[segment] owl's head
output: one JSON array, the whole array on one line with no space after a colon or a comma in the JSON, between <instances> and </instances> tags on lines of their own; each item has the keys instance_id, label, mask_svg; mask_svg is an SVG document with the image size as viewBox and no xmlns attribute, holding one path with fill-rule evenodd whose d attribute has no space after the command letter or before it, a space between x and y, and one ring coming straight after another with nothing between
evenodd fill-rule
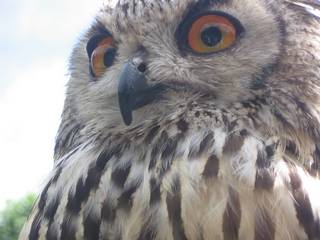
<instances>
[{"instance_id":1,"label":"owl's head","mask_svg":"<svg viewBox=\"0 0 320 240\"><path fill-rule=\"evenodd\" d=\"M320 82L320 52L320 25L318 17L309 13L317 5L315 0L298 1L288 0L170 0L164 1L142 0L120 0L117 4L107 3L97 16L96 20L74 49L71 59L71 77L68 88L63 120L79 127L73 132L105 132L111 129L125 129L157 119L161 119L174 115L179 105L203 98L223 107L258 98L265 99L268 110L298 128L305 125L309 127L317 126ZM61 132L70 126L66 123L61 126ZM299 126L296 122L304 122Z\"/></svg>"}]
</instances>

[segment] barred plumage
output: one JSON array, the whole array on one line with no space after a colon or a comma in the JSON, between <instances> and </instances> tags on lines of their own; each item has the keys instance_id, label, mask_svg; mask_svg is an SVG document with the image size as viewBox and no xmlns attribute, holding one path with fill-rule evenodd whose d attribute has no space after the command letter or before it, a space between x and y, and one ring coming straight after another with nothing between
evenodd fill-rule
<instances>
[{"instance_id":1,"label":"barred plumage","mask_svg":"<svg viewBox=\"0 0 320 240\"><path fill-rule=\"evenodd\" d=\"M21 234L19 239L119 239L130 240L155 239L160 240L171 239L275 240L320 239L320 152L319 148L320 54L316 51L320 46L320 22L316 13L319 3L312 0L299 1L283 0L209 0L129 1L123 0L113 7L106 6L99 14L97 20L75 49L72 58L71 78L55 151L55 166ZM226 18L231 22L237 19L245 31L231 47L209 55L193 54L179 46L180 41L174 42L189 21L204 13ZM97 75L95 57L100 40L112 37L118 46L109 46L103 56L108 57L103 75ZM116 48L117 54L111 67L109 51ZM129 102L122 96L127 91L131 93ZM125 89L129 78L134 88Z\"/></svg>"}]
</instances>

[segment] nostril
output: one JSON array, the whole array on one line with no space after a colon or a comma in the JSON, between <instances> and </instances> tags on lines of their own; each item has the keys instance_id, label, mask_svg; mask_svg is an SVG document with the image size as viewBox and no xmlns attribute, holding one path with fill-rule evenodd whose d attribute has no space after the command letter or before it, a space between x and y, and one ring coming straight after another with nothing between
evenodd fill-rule
<instances>
[{"instance_id":1,"label":"nostril","mask_svg":"<svg viewBox=\"0 0 320 240\"><path fill-rule=\"evenodd\" d=\"M144 73L147 69L147 67L145 63L143 63L139 64L140 65L136 68L142 73Z\"/></svg>"}]
</instances>

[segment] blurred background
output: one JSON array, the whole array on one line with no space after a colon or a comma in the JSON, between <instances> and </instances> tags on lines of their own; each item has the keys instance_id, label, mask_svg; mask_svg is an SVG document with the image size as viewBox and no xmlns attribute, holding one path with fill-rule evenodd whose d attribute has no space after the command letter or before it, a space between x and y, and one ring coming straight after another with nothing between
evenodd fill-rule
<instances>
[{"instance_id":1,"label":"blurred background","mask_svg":"<svg viewBox=\"0 0 320 240\"><path fill-rule=\"evenodd\" d=\"M47 0L0 0L0 141L0 240L8 240L15 239L18 231L35 199L53 165L53 152L55 136L58 128L64 99L65 85L68 79L68 58L77 39L89 25L98 9L102 4L102 0L57 0L53 1Z\"/></svg>"}]
</instances>

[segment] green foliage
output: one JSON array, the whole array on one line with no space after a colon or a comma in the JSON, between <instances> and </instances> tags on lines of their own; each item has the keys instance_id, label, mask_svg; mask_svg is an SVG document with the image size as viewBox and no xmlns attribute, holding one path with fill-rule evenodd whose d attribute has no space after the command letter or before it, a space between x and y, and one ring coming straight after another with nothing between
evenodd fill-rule
<instances>
[{"instance_id":1,"label":"green foliage","mask_svg":"<svg viewBox=\"0 0 320 240\"><path fill-rule=\"evenodd\" d=\"M36 199L36 196L33 194L28 194L27 196L17 201L8 201L4 210L0 212L0 240L17 240L21 229L29 214Z\"/></svg>"}]
</instances>

